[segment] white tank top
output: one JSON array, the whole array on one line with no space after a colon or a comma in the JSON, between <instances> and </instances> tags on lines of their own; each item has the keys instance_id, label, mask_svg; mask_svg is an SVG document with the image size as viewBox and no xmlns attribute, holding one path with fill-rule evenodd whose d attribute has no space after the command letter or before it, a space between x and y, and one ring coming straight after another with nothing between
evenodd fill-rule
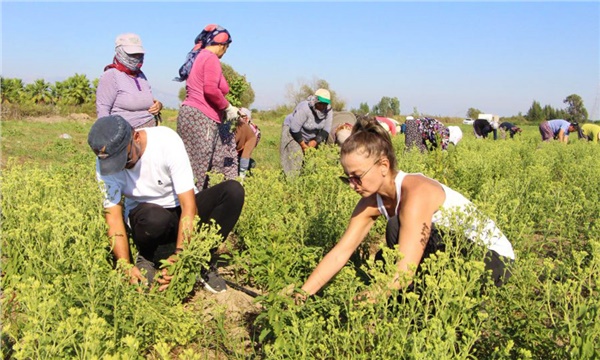
<instances>
[{"instance_id":1,"label":"white tank top","mask_svg":"<svg viewBox=\"0 0 600 360\"><path fill-rule=\"evenodd\" d=\"M510 242L498 228L493 220L483 216L478 212L472 202L456 191L440 183L445 193L446 197L444 202L440 209L433 214L432 221L438 228L452 228L459 226L464 231L464 235L470 240L485 245L488 249L493 250L500 255L513 259L515 258L513 249ZM401 185L407 173L399 171L395 179L397 198L397 202L392 216L397 216L401 199ZM378 209L389 221L390 217L379 194L376 195ZM410 174L413 175L425 176L421 174Z\"/></svg>"}]
</instances>

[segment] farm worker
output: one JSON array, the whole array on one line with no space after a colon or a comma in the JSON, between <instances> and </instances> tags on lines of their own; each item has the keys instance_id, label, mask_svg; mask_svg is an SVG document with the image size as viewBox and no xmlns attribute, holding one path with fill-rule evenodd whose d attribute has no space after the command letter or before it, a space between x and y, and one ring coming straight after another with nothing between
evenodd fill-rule
<instances>
[{"instance_id":1,"label":"farm worker","mask_svg":"<svg viewBox=\"0 0 600 360\"><path fill-rule=\"evenodd\" d=\"M518 133L521 133L522 131L520 128L513 124L509 122L504 122L500 124L501 135L504 140L506 136L506 132L509 132L510 136L511 139L515 137L513 136Z\"/></svg>"},{"instance_id":2,"label":"farm worker","mask_svg":"<svg viewBox=\"0 0 600 360\"><path fill-rule=\"evenodd\" d=\"M167 287L171 279L164 268L158 277L154 275L159 272L160 260L176 261L176 256L187 244L186 234L193 230L194 215L198 215L202 223L208 223L212 218L220 227L219 234L225 239L236 223L240 215L244 201L244 189L238 182L229 180L200 192L194 185L192 170L182 140L173 129L162 126L135 130L121 116L113 115L98 119L93 125L88 135L88 144L97 155L96 172L104 197L103 203L105 210L108 233L116 260L124 260L129 264L131 255L129 251L127 225L139 254L129 274L132 283L158 281L161 290ZM201 281L207 290L214 292L226 291L225 281L218 275L213 257L209 268L201 270ZM146 270L145 278L139 270ZM121 196L126 197L123 204Z\"/></svg>"},{"instance_id":3,"label":"farm worker","mask_svg":"<svg viewBox=\"0 0 600 360\"><path fill-rule=\"evenodd\" d=\"M353 129L352 134L341 147L341 163L346 175L340 178L361 196L354 210L346 230L340 240L323 258L302 286L304 293L312 296L338 273L365 238L378 217L382 214L387 219L386 244L392 248L397 245L403 256L397 263L398 269L393 282L382 285L380 293L365 294L372 300L379 297L388 297L390 289L398 289L409 285L402 275L413 275L413 269L433 252L443 246L440 234L457 222L463 222L464 233L459 236L486 247L488 251L484 261L486 268L491 270L494 283L499 287L510 275L504 260L515 258L511 244L491 219L475 216L477 212L472 203L461 194L438 182L421 174L406 173L396 169L396 155L389 135L374 119L359 118ZM305 294L296 294L302 299Z\"/></svg>"},{"instance_id":4,"label":"farm worker","mask_svg":"<svg viewBox=\"0 0 600 360\"><path fill-rule=\"evenodd\" d=\"M96 109L98 118L110 115L120 115L129 122L132 127L137 128L149 127L158 125L158 120L163 104L159 101L155 100L149 83L145 75L141 70L143 64L145 52L140 38L137 34L127 33L117 36L115 43L115 54L112 63L106 66L99 80L96 93Z\"/></svg>"},{"instance_id":5,"label":"farm worker","mask_svg":"<svg viewBox=\"0 0 600 360\"><path fill-rule=\"evenodd\" d=\"M333 115L331 131L327 140L327 144L332 144L341 145L350 134L352 126L356 121L356 116L352 112L346 111L335 111Z\"/></svg>"},{"instance_id":6,"label":"farm worker","mask_svg":"<svg viewBox=\"0 0 600 360\"><path fill-rule=\"evenodd\" d=\"M462 129L458 126L448 126L449 136L448 138L449 142L456 146L462 139L463 135Z\"/></svg>"},{"instance_id":7,"label":"farm worker","mask_svg":"<svg viewBox=\"0 0 600 360\"><path fill-rule=\"evenodd\" d=\"M561 142L568 143L568 137L571 132L578 131L579 127L577 122L571 123L563 119L555 119L553 120L544 121L539 124L539 130L543 141L548 141L552 139L557 139Z\"/></svg>"},{"instance_id":8,"label":"farm worker","mask_svg":"<svg viewBox=\"0 0 600 360\"><path fill-rule=\"evenodd\" d=\"M223 74L220 60L228 50L232 39L228 31L219 25L212 24L206 26L195 39L195 45L188 54L185 62L179 70L179 77L175 78L176 81L186 81L186 97L179 110L177 121L177 131L183 141L192 166L196 185L200 189L207 189L209 181L207 173L210 170L223 174L226 179L235 179L238 175L238 162L236 149L235 136L232 127L238 119L238 108L232 105L225 97L231 89Z\"/></svg>"},{"instance_id":9,"label":"farm worker","mask_svg":"<svg viewBox=\"0 0 600 360\"><path fill-rule=\"evenodd\" d=\"M494 140L497 140L497 130L499 126L496 122L491 122L485 119L478 119L473 122L473 127L474 133L477 138L487 138L488 134L493 132Z\"/></svg>"},{"instance_id":10,"label":"farm worker","mask_svg":"<svg viewBox=\"0 0 600 360\"><path fill-rule=\"evenodd\" d=\"M240 108L240 116L237 123L235 131L236 150L238 155L239 167L239 174L240 178L244 179L247 171L248 171L252 162L251 155L259 140L260 131L256 125L251 120L251 111L246 108Z\"/></svg>"},{"instance_id":11,"label":"farm worker","mask_svg":"<svg viewBox=\"0 0 600 360\"><path fill-rule=\"evenodd\" d=\"M422 135L419 130L419 122L412 116L407 116L405 122L405 145L406 149L411 149L412 147L416 147L422 152L426 151L427 147L423 141Z\"/></svg>"},{"instance_id":12,"label":"farm worker","mask_svg":"<svg viewBox=\"0 0 600 360\"><path fill-rule=\"evenodd\" d=\"M415 146L422 152L440 147L442 150L446 150L450 142L449 139L450 133L447 127L437 119L425 117L411 120L410 121L407 116L406 125L405 145L407 149Z\"/></svg>"},{"instance_id":13,"label":"farm worker","mask_svg":"<svg viewBox=\"0 0 600 360\"><path fill-rule=\"evenodd\" d=\"M293 112L286 117L283 123L281 136L280 149L280 155L281 163L284 173L289 176L298 175L303 163L303 155L307 148L315 148L320 144L327 141L332 128L333 113L331 103L331 96L329 91L325 89L318 89L314 95L310 95L307 99L298 103Z\"/></svg>"},{"instance_id":14,"label":"farm worker","mask_svg":"<svg viewBox=\"0 0 600 360\"><path fill-rule=\"evenodd\" d=\"M599 125L588 123L581 125L580 138L585 139L589 141L591 141L595 143L599 143L600 137L600 125Z\"/></svg>"}]
</instances>

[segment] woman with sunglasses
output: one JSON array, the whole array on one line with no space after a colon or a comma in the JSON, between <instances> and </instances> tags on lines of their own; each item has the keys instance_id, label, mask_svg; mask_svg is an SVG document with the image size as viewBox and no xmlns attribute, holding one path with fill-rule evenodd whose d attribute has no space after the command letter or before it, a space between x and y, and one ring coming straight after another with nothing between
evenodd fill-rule
<instances>
[{"instance_id":1,"label":"woman with sunglasses","mask_svg":"<svg viewBox=\"0 0 600 360\"><path fill-rule=\"evenodd\" d=\"M378 216L383 215L388 221L386 231L386 243L390 247L398 246L398 251L403 255L397 264L398 270L391 283L381 285L380 292L367 294L373 300L379 297L385 298L390 295L390 290L410 286L411 280L414 270L428 255L444 248L439 229L448 229L460 219L469 219L459 228L465 232L457 235L488 248L485 260L486 268L491 270L494 283L499 287L510 275L502 258L515 259L511 244L491 219L479 216L470 201L461 194L438 182L421 174L404 173L396 168L396 156L389 134L373 119L360 117L354 126L350 136L341 146L341 163L346 174L342 180L361 196L345 232L340 240L319 263L302 287L305 294L298 294L299 298L316 293L340 271L366 236Z\"/></svg>"}]
</instances>

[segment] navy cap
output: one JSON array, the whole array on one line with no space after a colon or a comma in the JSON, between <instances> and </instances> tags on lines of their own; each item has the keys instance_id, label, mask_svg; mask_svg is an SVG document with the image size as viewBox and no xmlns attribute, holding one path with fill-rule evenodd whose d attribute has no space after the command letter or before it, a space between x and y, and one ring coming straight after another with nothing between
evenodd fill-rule
<instances>
[{"instance_id":1,"label":"navy cap","mask_svg":"<svg viewBox=\"0 0 600 360\"><path fill-rule=\"evenodd\" d=\"M133 132L133 128L125 119L118 115L112 115L100 118L94 123L88 135L88 144L97 156L100 164L100 171L101 175L110 175L118 172L124 169L127 162L128 153L127 148L132 138Z\"/></svg>"}]
</instances>

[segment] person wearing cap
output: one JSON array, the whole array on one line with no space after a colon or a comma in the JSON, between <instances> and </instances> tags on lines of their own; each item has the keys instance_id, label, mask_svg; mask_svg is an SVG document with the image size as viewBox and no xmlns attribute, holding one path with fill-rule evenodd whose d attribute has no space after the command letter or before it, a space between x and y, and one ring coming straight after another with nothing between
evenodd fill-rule
<instances>
[{"instance_id":1,"label":"person wearing cap","mask_svg":"<svg viewBox=\"0 0 600 360\"><path fill-rule=\"evenodd\" d=\"M237 123L235 131L236 149L238 154L239 168L239 174L240 178L244 179L247 171L248 171L252 162L251 155L258 142L258 136L260 136L260 130L251 122L251 111L246 108L240 108L240 116Z\"/></svg>"},{"instance_id":2,"label":"person wearing cap","mask_svg":"<svg viewBox=\"0 0 600 360\"><path fill-rule=\"evenodd\" d=\"M219 25L212 24L206 26L195 39L195 45L189 53L184 64L179 69L179 77L175 78L176 81L186 81L186 97L179 110L177 121L177 131L183 140L191 163L197 187L201 189L207 189L209 181L207 174L209 170L223 174L226 179L235 179L238 175L238 163L235 139L232 127L239 116L237 107L233 106L225 97L231 89L223 74L220 60L228 50L232 39L228 31Z\"/></svg>"},{"instance_id":3,"label":"person wearing cap","mask_svg":"<svg viewBox=\"0 0 600 360\"><path fill-rule=\"evenodd\" d=\"M284 173L289 176L293 176L298 174L302 166L304 152L309 148L315 148L320 144L327 141L332 127L333 112L331 105L331 96L329 91L325 89L318 89L314 95L310 95L306 100L300 102L295 108L293 112L286 117L283 123L282 130L280 148L280 159Z\"/></svg>"},{"instance_id":4,"label":"person wearing cap","mask_svg":"<svg viewBox=\"0 0 600 360\"><path fill-rule=\"evenodd\" d=\"M504 122L499 125L501 136L504 140L506 137L506 133L508 132L510 136L511 139L513 139L515 134L523 132L522 131L522 129L515 125L509 122Z\"/></svg>"},{"instance_id":5,"label":"person wearing cap","mask_svg":"<svg viewBox=\"0 0 600 360\"><path fill-rule=\"evenodd\" d=\"M119 34L115 42L115 54L112 63L106 66L99 80L96 93L96 109L98 118L110 115L120 115L130 123L132 127L137 128L149 127L158 125L157 120L163 106L160 101L155 100L149 83L145 75L141 70L143 64L145 51L139 36L133 33Z\"/></svg>"},{"instance_id":6,"label":"person wearing cap","mask_svg":"<svg viewBox=\"0 0 600 360\"><path fill-rule=\"evenodd\" d=\"M187 246L189 234L194 231L193 218L198 215L202 223L210 223L213 219L219 227L219 233L224 241L240 217L244 201L244 189L238 182L229 180L213 186L209 189L199 192L194 183L192 170L182 141L175 131L168 127L162 126L134 130L124 118L117 114L100 118L94 123L88 135L88 144L97 156L96 163L96 173L104 198L105 218L108 225L108 234L115 259L131 263L128 239L129 232L139 253L133 267L129 273L132 283L142 282L152 284L156 281L162 290L167 287L171 279L166 273L166 269L159 270L161 260L176 261L176 255ZM217 293L226 290L225 281L217 274L214 255L208 269L199 269L202 282L207 290Z\"/></svg>"},{"instance_id":7,"label":"person wearing cap","mask_svg":"<svg viewBox=\"0 0 600 360\"><path fill-rule=\"evenodd\" d=\"M539 130L542 137L542 141L549 141L552 139L559 140L559 142L568 143L568 138L570 133L579 130L579 126L577 122L571 123L566 120L562 119L552 119L554 120L542 121L539 125Z\"/></svg>"},{"instance_id":8,"label":"person wearing cap","mask_svg":"<svg viewBox=\"0 0 600 360\"><path fill-rule=\"evenodd\" d=\"M600 125L593 124L589 123L586 123L580 126L579 137L580 139L584 139L588 141L590 141L594 143L599 143L600 141Z\"/></svg>"}]
</instances>

